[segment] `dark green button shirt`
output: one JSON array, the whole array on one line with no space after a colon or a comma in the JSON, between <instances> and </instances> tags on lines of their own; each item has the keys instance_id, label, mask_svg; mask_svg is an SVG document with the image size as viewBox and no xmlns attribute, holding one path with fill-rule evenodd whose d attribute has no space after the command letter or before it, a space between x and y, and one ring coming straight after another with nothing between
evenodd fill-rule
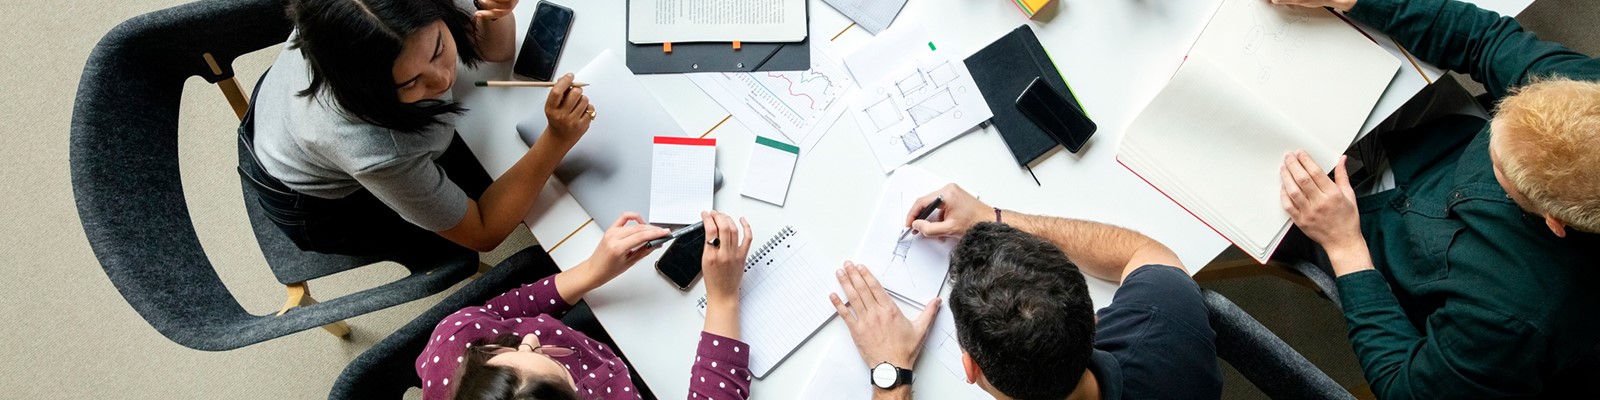
<instances>
[{"instance_id":1,"label":"dark green button shirt","mask_svg":"<svg viewBox=\"0 0 1600 400\"><path fill-rule=\"evenodd\" d=\"M1398 188L1359 199L1362 230L1368 240L1376 270L1350 274L1338 279L1352 344L1375 394L1384 399L1521 397L1556 394L1557 388L1572 385L1573 364L1593 354L1600 327L1600 238L1572 231L1565 240L1548 231L1540 217L1523 212L1495 181L1488 151L1488 122L1467 116L1452 116L1380 137L1390 157ZM1575 79L1600 80L1600 61L1553 43L1540 41L1513 20L1465 3L1445 0L1360 0L1348 16L1390 34L1423 61L1471 76L1497 98L1535 78L1557 75Z\"/></svg>"}]
</instances>

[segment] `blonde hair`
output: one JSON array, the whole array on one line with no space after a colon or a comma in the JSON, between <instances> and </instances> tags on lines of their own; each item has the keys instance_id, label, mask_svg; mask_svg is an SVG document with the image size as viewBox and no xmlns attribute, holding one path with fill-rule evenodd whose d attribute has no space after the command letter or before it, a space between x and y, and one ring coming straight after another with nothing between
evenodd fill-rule
<instances>
[{"instance_id":1,"label":"blonde hair","mask_svg":"<svg viewBox=\"0 0 1600 400\"><path fill-rule=\"evenodd\" d=\"M1511 185L1527 199L1536 212L1547 213L1576 229L1588 232L1600 232L1600 83L1556 77L1536 80L1528 85L1514 90L1500 102L1494 118L1500 125L1493 134L1499 143L1497 153L1501 172Z\"/></svg>"}]
</instances>

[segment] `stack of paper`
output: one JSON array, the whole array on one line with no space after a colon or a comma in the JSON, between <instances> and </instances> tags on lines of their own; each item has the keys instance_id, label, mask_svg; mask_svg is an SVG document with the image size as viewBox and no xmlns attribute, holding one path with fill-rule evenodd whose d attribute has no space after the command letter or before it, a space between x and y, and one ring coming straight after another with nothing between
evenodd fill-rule
<instances>
[{"instance_id":1,"label":"stack of paper","mask_svg":"<svg viewBox=\"0 0 1600 400\"><path fill-rule=\"evenodd\" d=\"M700 212L712 209L715 169L715 139L656 136L652 156L651 187L649 222L657 224L690 224L701 221Z\"/></svg>"},{"instance_id":2,"label":"stack of paper","mask_svg":"<svg viewBox=\"0 0 1600 400\"><path fill-rule=\"evenodd\" d=\"M784 205L799 154L799 147L761 136L757 136L749 160L743 185L742 195L780 206Z\"/></svg>"},{"instance_id":3,"label":"stack of paper","mask_svg":"<svg viewBox=\"0 0 1600 400\"><path fill-rule=\"evenodd\" d=\"M1326 170L1351 143L1401 63L1360 32L1327 10L1275 5L1257 0L1225 0L1178 71L1128 127L1117 160L1260 262L1265 262L1292 225L1282 206L1280 170L1284 153L1304 149Z\"/></svg>"}]
</instances>

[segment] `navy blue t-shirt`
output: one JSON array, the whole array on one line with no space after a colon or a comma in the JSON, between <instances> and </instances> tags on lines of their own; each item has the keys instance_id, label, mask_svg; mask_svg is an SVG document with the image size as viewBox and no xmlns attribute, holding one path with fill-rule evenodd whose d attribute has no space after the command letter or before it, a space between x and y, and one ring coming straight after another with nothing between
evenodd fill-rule
<instances>
[{"instance_id":1,"label":"navy blue t-shirt","mask_svg":"<svg viewBox=\"0 0 1600 400\"><path fill-rule=\"evenodd\" d=\"M1095 346L1089 367L1098 380L1104 399L1220 399L1222 384L1214 344L1215 334L1209 324L1208 316L1198 285L1181 269L1164 265L1144 265L1128 275L1115 294L1111 305L1098 311Z\"/></svg>"}]
</instances>

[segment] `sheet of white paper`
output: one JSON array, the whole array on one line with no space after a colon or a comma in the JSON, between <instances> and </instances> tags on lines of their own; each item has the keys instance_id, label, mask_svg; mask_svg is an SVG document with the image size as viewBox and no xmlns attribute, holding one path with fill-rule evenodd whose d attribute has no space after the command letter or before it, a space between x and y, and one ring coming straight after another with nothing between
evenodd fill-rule
<instances>
[{"instance_id":1,"label":"sheet of white paper","mask_svg":"<svg viewBox=\"0 0 1600 400\"><path fill-rule=\"evenodd\" d=\"M867 400L872 398L873 391L868 370L847 330L835 335L824 350L805 389L798 399ZM977 386L965 383L965 375L961 362L961 349L957 339L953 316L947 307L941 306L919 356L918 365L912 369L917 372L916 382L929 382L939 380L957 381L961 389L947 398L978 399L987 399L992 397ZM926 360L932 358L940 367L931 367Z\"/></svg>"},{"instance_id":2,"label":"sheet of white paper","mask_svg":"<svg viewBox=\"0 0 1600 400\"><path fill-rule=\"evenodd\" d=\"M923 26L908 17L893 29L889 29L860 45L845 55L843 63L850 74L863 86L887 80L905 68L912 66L917 56L933 51L932 36Z\"/></svg>"},{"instance_id":3,"label":"sheet of white paper","mask_svg":"<svg viewBox=\"0 0 1600 400\"><path fill-rule=\"evenodd\" d=\"M628 0L628 41L637 44L672 42L727 42L738 41L761 42L798 42L807 36L806 0Z\"/></svg>"},{"instance_id":4,"label":"sheet of white paper","mask_svg":"<svg viewBox=\"0 0 1600 400\"><path fill-rule=\"evenodd\" d=\"M915 166L902 166L886 182L867 231L853 260L868 267L888 291L919 309L929 300L938 296L948 274L950 254L957 242L955 238L935 238L913 233L899 240L905 229L904 224L905 217L918 198L933 192L951 182ZM939 216L937 212L929 219L938 220Z\"/></svg>"},{"instance_id":5,"label":"sheet of white paper","mask_svg":"<svg viewBox=\"0 0 1600 400\"><path fill-rule=\"evenodd\" d=\"M745 126L758 135L773 138L786 138L788 143L798 145L802 155L808 153L844 112L843 97L855 87L854 81L837 60L813 46L811 69L804 71L766 71L750 73L703 73L686 76Z\"/></svg>"},{"instance_id":6,"label":"sheet of white paper","mask_svg":"<svg viewBox=\"0 0 1600 400\"><path fill-rule=\"evenodd\" d=\"M674 137L657 137L653 147L652 158L650 211L650 222L660 224L690 224L701 221L699 212L712 209L715 162L715 139L697 139Z\"/></svg>"},{"instance_id":7,"label":"sheet of white paper","mask_svg":"<svg viewBox=\"0 0 1600 400\"><path fill-rule=\"evenodd\" d=\"M945 58L953 54L948 50L935 51L923 46L914 59L915 63L900 69L885 80L866 85L864 89L851 94L847 101L849 109L880 166L887 173L923 155L966 132L992 117L992 113L963 62L958 58Z\"/></svg>"},{"instance_id":8,"label":"sheet of white paper","mask_svg":"<svg viewBox=\"0 0 1600 400\"><path fill-rule=\"evenodd\" d=\"M862 28L875 35L887 29L905 5L908 0L825 0L825 2L849 18Z\"/></svg>"},{"instance_id":9,"label":"sheet of white paper","mask_svg":"<svg viewBox=\"0 0 1600 400\"><path fill-rule=\"evenodd\" d=\"M780 206L784 205L799 154L799 148L767 137L757 136L750 155L742 187L741 194L745 196Z\"/></svg>"}]
</instances>

